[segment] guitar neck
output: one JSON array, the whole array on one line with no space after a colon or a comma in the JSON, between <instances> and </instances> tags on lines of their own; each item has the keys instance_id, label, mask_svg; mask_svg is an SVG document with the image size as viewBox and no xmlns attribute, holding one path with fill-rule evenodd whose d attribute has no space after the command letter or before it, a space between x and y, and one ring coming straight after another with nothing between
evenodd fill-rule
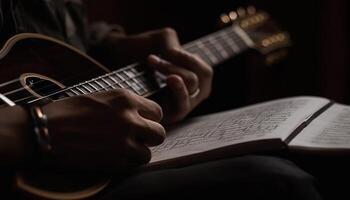
<instances>
[{"instance_id":1,"label":"guitar neck","mask_svg":"<svg viewBox=\"0 0 350 200\"><path fill-rule=\"evenodd\" d=\"M205 61L209 64L214 67L221 63L246 50L249 48L253 47L254 43L246 33L238 26L231 26L203 37L193 41L183 46L184 49L190 52L198 55Z\"/></svg>"},{"instance_id":2,"label":"guitar neck","mask_svg":"<svg viewBox=\"0 0 350 200\"><path fill-rule=\"evenodd\" d=\"M136 63L104 75L76 85L68 88L65 91L69 96L73 96L114 89L119 89L121 88L128 89L141 96L149 96L157 91L165 85L160 76L156 76L158 84L150 80L149 74ZM198 55L205 61L213 67L248 49L254 45L253 41L249 37L239 26L231 26L198 39L184 45L183 48L190 52Z\"/></svg>"}]
</instances>

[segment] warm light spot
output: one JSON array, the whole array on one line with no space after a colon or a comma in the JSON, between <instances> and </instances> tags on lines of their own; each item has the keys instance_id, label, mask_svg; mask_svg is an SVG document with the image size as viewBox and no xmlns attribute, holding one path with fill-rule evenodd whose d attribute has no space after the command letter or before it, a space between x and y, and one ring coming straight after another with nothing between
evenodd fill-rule
<instances>
[{"instance_id":1,"label":"warm light spot","mask_svg":"<svg viewBox=\"0 0 350 200\"><path fill-rule=\"evenodd\" d=\"M230 22L231 21L229 16L225 14L222 14L220 17L222 22L225 23L225 24Z\"/></svg>"},{"instance_id":2,"label":"warm light spot","mask_svg":"<svg viewBox=\"0 0 350 200\"><path fill-rule=\"evenodd\" d=\"M236 20L238 17L237 13L235 11L231 11L229 14L229 18L232 20Z\"/></svg>"},{"instance_id":3,"label":"warm light spot","mask_svg":"<svg viewBox=\"0 0 350 200\"><path fill-rule=\"evenodd\" d=\"M247 16L246 15L246 10L243 8L241 7L237 9L238 16L241 17Z\"/></svg>"},{"instance_id":4,"label":"warm light spot","mask_svg":"<svg viewBox=\"0 0 350 200\"><path fill-rule=\"evenodd\" d=\"M262 46L264 47L268 47L271 43L272 42L268 39L264 39L262 42Z\"/></svg>"},{"instance_id":5,"label":"warm light spot","mask_svg":"<svg viewBox=\"0 0 350 200\"><path fill-rule=\"evenodd\" d=\"M253 6L248 6L247 11L249 15L252 15L256 13L256 8Z\"/></svg>"}]
</instances>

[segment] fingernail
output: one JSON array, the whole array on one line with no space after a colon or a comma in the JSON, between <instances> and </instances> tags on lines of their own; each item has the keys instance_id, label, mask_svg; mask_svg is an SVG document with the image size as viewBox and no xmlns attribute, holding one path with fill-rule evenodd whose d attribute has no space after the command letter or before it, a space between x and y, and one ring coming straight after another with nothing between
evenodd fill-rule
<instances>
[{"instance_id":1,"label":"fingernail","mask_svg":"<svg viewBox=\"0 0 350 200\"><path fill-rule=\"evenodd\" d=\"M160 58L157 56L152 54L152 55L149 56L149 60L151 63L156 64L160 62Z\"/></svg>"}]
</instances>

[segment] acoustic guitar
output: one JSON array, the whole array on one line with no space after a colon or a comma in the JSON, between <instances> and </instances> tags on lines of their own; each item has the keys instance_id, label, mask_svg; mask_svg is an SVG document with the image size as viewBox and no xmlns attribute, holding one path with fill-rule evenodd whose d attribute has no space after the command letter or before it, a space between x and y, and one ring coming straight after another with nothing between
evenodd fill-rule
<instances>
[{"instance_id":1,"label":"acoustic guitar","mask_svg":"<svg viewBox=\"0 0 350 200\"><path fill-rule=\"evenodd\" d=\"M31 33L23 33L14 36L5 43L0 52L0 101L2 106L13 106L19 104L35 103L47 99L53 101L63 98L120 88L124 88L132 91L139 95L147 97L155 93L165 86L160 77L155 73L148 72L137 63L120 68L113 72L89 56L75 48L63 42L43 35ZM254 49L266 56L266 64L272 64L286 55L286 50L290 43L288 33L280 31L268 14L262 11L256 11L253 6L246 9L241 8L221 16L221 23L229 25L222 29L184 45L183 48L192 53L197 54L212 66L216 66L225 61L249 49ZM16 188L36 199L57 199L61 200L92 198L110 184L110 177L100 176L96 177L75 173L71 174L41 170L31 170L33 171L18 172L15 179Z\"/></svg>"}]
</instances>

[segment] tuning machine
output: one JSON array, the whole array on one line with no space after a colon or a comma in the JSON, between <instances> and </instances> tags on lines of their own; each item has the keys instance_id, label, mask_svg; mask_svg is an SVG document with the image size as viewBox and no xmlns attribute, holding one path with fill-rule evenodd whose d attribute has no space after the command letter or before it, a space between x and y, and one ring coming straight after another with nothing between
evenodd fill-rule
<instances>
[{"instance_id":1,"label":"tuning machine","mask_svg":"<svg viewBox=\"0 0 350 200\"><path fill-rule=\"evenodd\" d=\"M278 50L274 52L267 54L265 58L265 65L270 66L279 62L288 56L288 50L286 49L280 49L282 50Z\"/></svg>"},{"instance_id":2,"label":"tuning machine","mask_svg":"<svg viewBox=\"0 0 350 200\"><path fill-rule=\"evenodd\" d=\"M235 10L231 11L227 13L224 13L220 15L220 24L226 25L227 24L233 23L237 20L246 18L256 14L256 8L253 6L248 6L247 8L241 7L239 7Z\"/></svg>"}]
</instances>

